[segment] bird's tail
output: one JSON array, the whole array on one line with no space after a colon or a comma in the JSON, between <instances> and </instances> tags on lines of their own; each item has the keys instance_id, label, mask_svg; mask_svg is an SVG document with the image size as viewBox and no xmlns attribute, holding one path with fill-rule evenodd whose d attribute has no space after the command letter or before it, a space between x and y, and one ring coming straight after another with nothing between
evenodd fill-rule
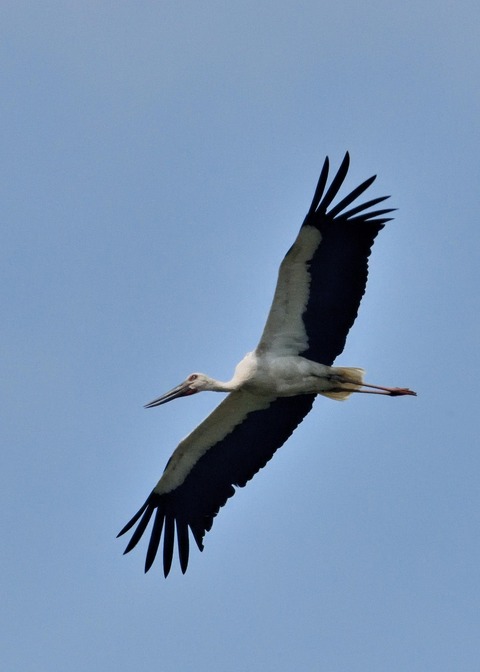
<instances>
[{"instance_id":1,"label":"bird's tail","mask_svg":"<svg viewBox=\"0 0 480 672\"><path fill-rule=\"evenodd\" d=\"M333 367L335 374L339 379L338 383L335 383L335 390L322 392L321 394L332 399L341 401L345 400L355 391L361 388L363 383L365 370L361 368L351 367Z\"/></svg>"}]
</instances>

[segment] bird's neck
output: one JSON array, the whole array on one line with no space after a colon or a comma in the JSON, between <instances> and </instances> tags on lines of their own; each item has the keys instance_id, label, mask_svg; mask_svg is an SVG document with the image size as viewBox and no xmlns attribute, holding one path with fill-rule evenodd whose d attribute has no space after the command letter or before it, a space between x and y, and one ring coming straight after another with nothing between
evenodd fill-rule
<instances>
[{"instance_id":1,"label":"bird's neck","mask_svg":"<svg viewBox=\"0 0 480 672\"><path fill-rule=\"evenodd\" d=\"M210 389L213 391L226 393L234 391L239 388L234 378L229 381L223 382L225 381L212 380L212 383Z\"/></svg>"}]
</instances>

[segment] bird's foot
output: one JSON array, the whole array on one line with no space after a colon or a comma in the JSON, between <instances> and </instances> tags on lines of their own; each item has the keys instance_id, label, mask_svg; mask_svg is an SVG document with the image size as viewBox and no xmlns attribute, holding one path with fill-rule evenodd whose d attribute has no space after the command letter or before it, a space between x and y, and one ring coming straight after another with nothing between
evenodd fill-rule
<instances>
[{"instance_id":1,"label":"bird's foot","mask_svg":"<svg viewBox=\"0 0 480 672\"><path fill-rule=\"evenodd\" d=\"M388 392L389 396L402 396L406 395L417 396L416 392L411 390L408 388L390 388Z\"/></svg>"}]
</instances>

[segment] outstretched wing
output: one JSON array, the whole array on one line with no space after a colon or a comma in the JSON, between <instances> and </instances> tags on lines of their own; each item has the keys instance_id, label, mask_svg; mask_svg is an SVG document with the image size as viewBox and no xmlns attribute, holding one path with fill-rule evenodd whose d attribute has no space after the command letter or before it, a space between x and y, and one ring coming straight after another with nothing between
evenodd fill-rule
<instances>
[{"instance_id":1,"label":"outstretched wing","mask_svg":"<svg viewBox=\"0 0 480 672\"><path fill-rule=\"evenodd\" d=\"M331 365L344 348L347 335L356 318L360 302L365 290L368 272L368 258L376 235L391 218L384 217L391 209L367 210L389 197L378 197L346 210L375 180L375 176L366 180L333 207L329 209L346 177L349 166L349 156L347 152L342 163L329 188L325 192L329 169L328 156L324 163L311 206L294 243L281 264L273 302L257 351L274 351L278 354L300 355L326 365Z\"/></svg>"},{"instance_id":2,"label":"outstretched wing","mask_svg":"<svg viewBox=\"0 0 480 672\"><path fill-rule=\"evenodd\" d=\"M144 571L150 570L163 537L163 561L165 577L169 573L173 557L175 530L182 573L186 571L189 557L189 528L199 548L203 551L203 539L219 510L235 492L235 486L242 487L268 462L278 448L285 442L312 407L315 394L287 398L263 399L244 391L237 391L230 394L193 432L180 443L168 462L162 477L139 511L120 532L119 537L138 524L124 553L133 549L144 533L152 517L154 517Z\"/></svg>"}]
</instances>

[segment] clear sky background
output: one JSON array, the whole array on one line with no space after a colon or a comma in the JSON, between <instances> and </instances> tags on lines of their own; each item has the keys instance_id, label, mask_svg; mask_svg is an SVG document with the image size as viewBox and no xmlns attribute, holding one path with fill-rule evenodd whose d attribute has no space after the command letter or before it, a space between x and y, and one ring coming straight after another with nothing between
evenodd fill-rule
<instances>
[{"instance_id":1,"label":"clear sky background","mask_svg":"<svg viewBox=\"0 0 480 672\"><path fill-rule=\"evenodd\" d=\"M287 672L294 670L341 672L477 672L480 658L480 521L479 362L480 8L477 0L354 1L132 2L3 0L0 7L1 93L1 359L2 465L0 473L1 560L0 668L24 672L161 671ZM145 545L123 558L124 541L114 536L145 499L174 447L220 400L219 395L202 395L146 412L141 406L197 369L228 380L237 361L257 343L273 293L278 266L303 221L326 153L336 168L347 149L353 160L345 191L378 172L370 197L391 193L398 212L375 242L366 297L338 364L365 367L370 382L412 387L419 397L390 399L359 395L343 404L323 399L265 469L223 508L206 540L203 555L193 549L188 573L182 576L177 563L165 582L160 563L143 575Z\"/></svg>"}]
</instances>

